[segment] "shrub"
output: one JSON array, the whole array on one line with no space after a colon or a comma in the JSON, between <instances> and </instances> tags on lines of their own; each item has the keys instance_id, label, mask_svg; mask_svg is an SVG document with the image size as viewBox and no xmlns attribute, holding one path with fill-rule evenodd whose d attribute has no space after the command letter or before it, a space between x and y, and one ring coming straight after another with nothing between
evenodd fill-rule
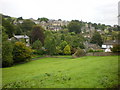
<instances>
[{"instance_id":1,"label":"shrub","mask_svg":"<svg viewBox=\"0 0 120 90\"><path fill-rule=\"evenodd\" d=\"M68 45L66 45L64 49L64 54L68 55L71 54L70 46Z\"/></svg>"},{"instance_id":2,"label":"shrub","mask_svg":"<svg viewBox=\"0 0 120 90\"><path fill-rule=\"evenodd\" d=\"M96 50L93 52L104 52L104 50L100 49Z\"/></svg>"},{"instance_id":3,"label":"shrub","mask_svg":"<svg viewBox=\"0 0 120 90\"><path fill-rule=\"evenodd\" d=\"M92 49L89 49L88 52L104 52L104 50L100 49L96 50Z\"/></svg>"},{"instance_id":4,"label":"shrub","mask_svg":"<svg viewBox=\"0 0 120 90\"><path fill-rule=\"evenodd\" d=\"M31 49L24 44L25 43L20 42L16 42L13 49L13 59L15 63L23 62L28 61L31 59L32 49Z\"/></svg>"},{"instance_id":5,"label":"shrub","mask_svg":"<svg viewBox=\"0 0 120 90\"><path fill-rule=\"evenodd\" d=\"M115 44L115 46L114 44L112 49L111 47L111 51L114 52L120 52L120 45L119 44Z\"/></svg>"},{"instance_id":6,"label":"shrub","mask_svg":"<svg viewBox=\"0 0 120 90\"><path fill-rule=\"evenodd\" d=\"M10 41L4 41L2 44L2 66L5 67L11 66L13 63L13 58L12 53L13 49L12 45Z\"/></svg>"},{"instance_id":7,"label":"shrub","mask_svg":"<svg viewBox=\"0 0 120 90\"><path fill-rule=\"evenodd\" d=\"M87 55L86 54L86 52L82 49L78 48L77 50L73 55L73 57L79 57Z\"/></svg>"},{"instance_id":8,"label":"shrub","mask_svg":"<svg viewBox=\"0 0 120 90\"><path fill-rule=\"evenodd\" d=\"M90 48L88 51L89 52L94 52L94 50Z\"/></svg>"}]
</instances>

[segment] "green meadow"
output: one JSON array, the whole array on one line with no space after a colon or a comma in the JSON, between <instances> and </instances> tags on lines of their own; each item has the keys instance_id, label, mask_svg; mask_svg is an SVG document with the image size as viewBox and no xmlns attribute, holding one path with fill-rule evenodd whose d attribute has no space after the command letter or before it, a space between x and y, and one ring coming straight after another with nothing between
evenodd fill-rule
<instances>
[{"instance_id":1,"label":"green meadow","mask_svg":"<svg viewBox=\"0 0 120 90\"><path fill-rule=\"evenodd\" d=\"M33 60L27 63L17 65L11 66L13 67L3 68L2 71L3 76L2 79L2 87L5 88L110 88L115 87L119 84L118 81L118 56L88 56L77 58L73 58L70 56L60 56L56 57L48 57L42 58L35 60Z\"/></svg>"}]
</instances>

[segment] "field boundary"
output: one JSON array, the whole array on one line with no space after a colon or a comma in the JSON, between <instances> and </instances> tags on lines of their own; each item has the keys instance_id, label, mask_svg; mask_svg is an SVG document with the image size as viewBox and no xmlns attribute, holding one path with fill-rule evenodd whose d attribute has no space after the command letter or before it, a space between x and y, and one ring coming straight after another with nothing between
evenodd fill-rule
<instances>
[{"instance_id":1,"label":"field boundary","mask_svg":"<svg viewBox=\"0 0 120 90\"><path fill-rule=\"evenodd\" d=\"M90 53L87 53L86 56L119 56L120 54L120 53L116 53L108 52L94 52Z\"/></svg>"}]
</instances>

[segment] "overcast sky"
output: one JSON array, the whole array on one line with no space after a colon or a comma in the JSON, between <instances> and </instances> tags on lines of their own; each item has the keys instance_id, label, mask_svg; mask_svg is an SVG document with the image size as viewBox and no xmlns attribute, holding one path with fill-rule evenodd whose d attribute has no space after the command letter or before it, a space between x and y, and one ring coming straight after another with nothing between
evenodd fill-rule
<instances>
[{"instance_id":1,"label":"overcast sky","mask_svg":"<svg viewBox=\"0 0 120 90\"><path fill-rule=\"evenodd\" d=\"M32 18L37 19L39 17L46 17L50 19L54 19L71 20L75 20L75 19L84 21L96 23L100 23L108 25L110 25L119 24L116 22L118 22L117 18L118 14L118 4L119 0L0 0L0 13L14 17L18 17L22 16L25 19Z\"/></svg>"}]
</instances>

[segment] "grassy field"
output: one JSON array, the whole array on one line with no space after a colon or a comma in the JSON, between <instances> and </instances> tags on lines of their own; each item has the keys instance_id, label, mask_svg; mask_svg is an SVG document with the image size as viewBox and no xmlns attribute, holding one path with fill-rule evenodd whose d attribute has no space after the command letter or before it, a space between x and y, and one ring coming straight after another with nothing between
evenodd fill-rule
<instances>
[{"instance_id":1,"label":"grassy field","mask_svg":"<svg viewBox=\"0 0 120 90\"><path fill-rule=\"evenodd\" d=\"M76 58L74 59L69 56L65 56L67 57L51 58L43 58L36 60L23 64L16 65L12 67L7 68L3 68L3 87L6 88L106 88L113 87L117 85L118 85L118 56L98 56L100 57L94 56L87 56L79 58Z\"/></svg>"}]
</instances>

